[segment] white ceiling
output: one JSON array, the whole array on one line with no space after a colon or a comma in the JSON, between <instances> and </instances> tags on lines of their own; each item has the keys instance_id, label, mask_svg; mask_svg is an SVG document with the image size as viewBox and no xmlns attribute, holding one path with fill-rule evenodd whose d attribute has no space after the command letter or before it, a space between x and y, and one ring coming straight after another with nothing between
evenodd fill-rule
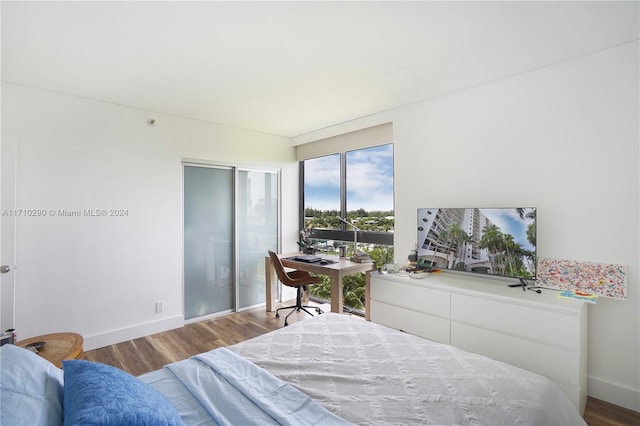
<instances>
[{"instance_id":1,"label":"white ceiling","mask_svg":"<svg viewBox=\"0 0 640 426\"><path fill-rule=\"evenodd\" d=\"M144 109L292 137L325 127L481 84L638 39L638 2L241 2L2 2L2 81Z\"/></svg>"}]
</instances>

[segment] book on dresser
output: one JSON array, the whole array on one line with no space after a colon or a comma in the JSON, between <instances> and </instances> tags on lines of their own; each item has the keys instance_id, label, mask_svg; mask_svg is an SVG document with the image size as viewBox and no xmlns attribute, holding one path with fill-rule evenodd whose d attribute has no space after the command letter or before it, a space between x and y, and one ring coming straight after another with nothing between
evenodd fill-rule
<instances>
[{"instance_id":1,"label":"book on dresser","mask_svg":"<svg viewBox=\"0 0 640 426\"><path fill-rule=\"evenodd\" d=\"M558 299L557 291L544 289L540 294L530 291L522 291L518 288L509 288L506 283L458 274L439 274L420 279L373 272L369 274L368 283L367 317L372 321L435 341L445 343L535 372L553 380L582 414L586 403L587 304L579 301Z\"/></svg>"}]
</instances>

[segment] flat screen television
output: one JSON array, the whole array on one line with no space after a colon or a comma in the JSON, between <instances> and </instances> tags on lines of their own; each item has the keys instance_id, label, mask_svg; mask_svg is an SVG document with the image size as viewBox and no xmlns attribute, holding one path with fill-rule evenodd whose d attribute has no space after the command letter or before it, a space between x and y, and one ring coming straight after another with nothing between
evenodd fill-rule
<instances>
[{"instance_id":1,"label":"flat screen television","mask_svg":"<svg viewBox=\"0 0 640 426\"><path fill-rule=\"evenodd\" d=\"M463 272L521 279L536 279L536 208L526 207L524 208L419 208L417 212L418 234L417 260L419 267Z\"/></svg>"}]
</instances>

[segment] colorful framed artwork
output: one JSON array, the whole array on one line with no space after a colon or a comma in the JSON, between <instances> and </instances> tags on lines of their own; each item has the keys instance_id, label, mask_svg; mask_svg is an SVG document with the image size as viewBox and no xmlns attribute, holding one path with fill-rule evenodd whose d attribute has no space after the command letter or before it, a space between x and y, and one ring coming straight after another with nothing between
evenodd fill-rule
<instances>
[{"instance_id":1,"label":"colorful framed artwork","mask_svg":"<svg viewBox=\"0 0 640 426\"><path fill-rule=\"evenodd\" d=\"M626 281L626 272L623 265L547 258L540 258L538 267L537 284L541 286L563 290L572 290L604 297L619 299L626 299L627 288Z\"/></svg>"}]
</instances>

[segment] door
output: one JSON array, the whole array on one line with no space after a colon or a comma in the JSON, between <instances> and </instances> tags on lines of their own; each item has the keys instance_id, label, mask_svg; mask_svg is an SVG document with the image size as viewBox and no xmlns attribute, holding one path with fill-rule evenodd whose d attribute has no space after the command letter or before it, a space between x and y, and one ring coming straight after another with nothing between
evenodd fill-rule
<instances>
[{"instance_id":1,"label":"door","mask_svg":"<svg viewBox=\"0 0 640 426\"><path fill-rule=\"evenodd\" d=\"M237 195L238 205L238 257L238 309L249 308L265 302L265 257L269 249L277 251L278 245L278 173L269 171L251 170L239 170L238 175Z\"/></svg>"},{"instance_id":2,"label":"door","mask_svg":"<svg viewBox=\"0 0 640 426\"><path fill-rule=\"evenodd\" d=\"M192 319L212 314L232 311L235 306L235 292L233 255L234 251L234 226L233 169L226 167L215 167L184 165L184 281L185 319Z\"/></svg>"},{"instance_id":3,"label":"door","mask_svg":"<svg viewBox=\"0 0 640 426\"><path fill-rule=\"evenodd\" d=\"M15 327L14 311L15 289L15 230L16 218L19 213L16 209L16 176L17 142L15 138L2 138L0 146L0 235L0 331Z\"/></svg>"}]
</instances>

